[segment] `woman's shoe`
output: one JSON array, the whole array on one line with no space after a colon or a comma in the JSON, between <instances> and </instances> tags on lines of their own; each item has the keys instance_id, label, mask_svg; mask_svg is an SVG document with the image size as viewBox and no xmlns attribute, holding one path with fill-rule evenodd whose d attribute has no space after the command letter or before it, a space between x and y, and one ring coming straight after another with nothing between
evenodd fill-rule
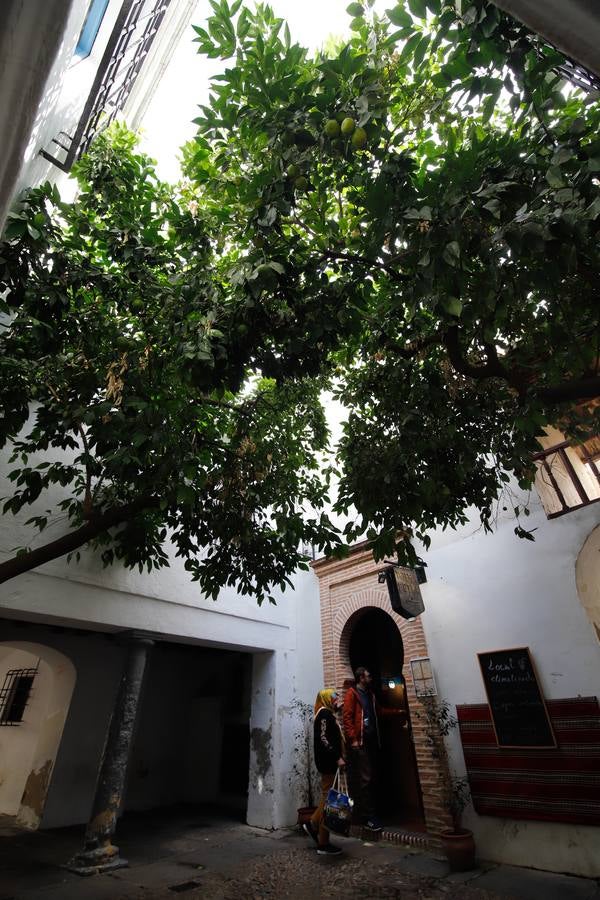
<instances>
[{"instance_id":1,"label":"woman's shoe","mask_svg":"<svg viewBox=\"0 0 600 900\"><path fill-rule=\"evenodd\" d=\"M343 852L341 848L331 844L325 845L317 845L317 854L320 855L328 855L328 856L341 854Z\"/></svg>"}]
</instances>

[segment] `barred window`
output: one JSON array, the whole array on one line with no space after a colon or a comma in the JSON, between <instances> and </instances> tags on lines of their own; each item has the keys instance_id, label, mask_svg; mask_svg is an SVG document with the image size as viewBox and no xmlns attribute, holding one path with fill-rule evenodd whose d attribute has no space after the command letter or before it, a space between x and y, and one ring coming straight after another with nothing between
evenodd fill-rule
<instances>
[{"instance_id":1,"label":"barred window","mask_svg":"<svg viewBox=\"0 0 600 900\"><path fill-rule=\"evenodd\" d=\"M34 680L38 670L37 666L34 668L9 670L5 676L4 683L0 691L0 726L14 726L20 724L23 720L24 713L29 701Z\"/></svg>"}]
</instances>

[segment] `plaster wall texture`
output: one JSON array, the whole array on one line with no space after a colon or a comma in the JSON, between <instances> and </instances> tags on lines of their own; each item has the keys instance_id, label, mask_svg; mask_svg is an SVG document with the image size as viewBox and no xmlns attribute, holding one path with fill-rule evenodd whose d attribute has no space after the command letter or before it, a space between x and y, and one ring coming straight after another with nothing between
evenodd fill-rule
<instances>
[{"instance_id":1,"label":"plaster wall texture","mask_svg":"<svg viewBox=\"0 0 600 900\"><path fill-rule=\"evenodd\" d=\"M51 687L51 673L48 666L41 661L39 669L22 724L15 726L0 726L0 814L16 816L19 810L22 795L36 749L39 729L46 713ZM5 674L11 669L32 668L38 664L38 656L23 650L0 644L0 679L3 683Z\"/></svg>"},{"instance_id":2,"label":"plaster wall texture","mask_svg":"<svg viewBox=\"0 0 600 900\"><path fill-rule=\"evenodd\" d=\"M3 136L3 152L0 161L0 228L1 232L27 154L30 161L31 153L28 147L35 131L41 128L40 102L47 84L50 104L55 102L55 89L64 65L66 36L82 18L85 0L49 0L42 4L34 0L5 0L0 11L0 83L2 87L2 101L0 105L0 132Z\"/></svg>"},{"instance_id":3,"label":"plaster wall texture","mask_svg":"<svg viewBox=\"0 0 600 900\"><path fill-rule=\"evenodd\" d=\"M421 617L440 696L454 704L487 702L476 654L480 651L526 646L530 647L544 695L550 699L600 694L600 643L577 593L576 562L584 542L597 523L600 511L596 504L554 520L547 520L538 507L528 519L528 527L536 528L534 543L515 538L512 520L502 519L493 536L464 529L460 538L433 546L426 556L428 581L422 588L426 611ZM474 831L481 858L595 877L600 874L600 828L553 823L529 822L480 816L470 809L464 823ZM453 732L449 740L450 755L459 774L465 773L459 735Z\"/></svg>"},{"instance_id":4,"label":"plaster wall texture","mask_svg":"<svg viewBox=\"0 0 600 900\"><path fill-rule=\"evenodd\" d=\"M277 828L295 824L298 807L306 804L306 761L303 754L302 718L297 701L313 706L317 692L324 686L323 659L321 640L319 591L317 578L312 571L298 574L294 580L295 588L292 606L294 643L288 648L278 649L269 654L254 655L251 737L250 789L248 811L248 823ZM270 747L271 767L265 766L266 747ZM312 719L307 726L312 730Z\"/></svg>"},{"instance_id":5,"label":"plaster wall texture","mask_svg":"<svg viewBox=\"0 0 600 900\"><path fill-rule=\"evenodd\" d=\"M588 616L594 627L600 641L600 526L597 526L590 534L584 544L578 557L576 567L577 588L579 596Z\"/></svg>"},{"instance_id":6,"label":"plaster wall texture","mask_svg":"<svg viewBox=\"0 0 600 900\"><path fill-rule=\"evenodd\" d=\"M76 667L78 680L47 800L42 826L51 827L86 821L91 805L102 747L123 663L123 647L92 630L115 632L137 629L161 638L207 647L255 652L251 729L257 739L251 770L248 815L253 824L263 827L293 824L298 803L289 781L295 758L293 700L297 697L311 704L323 681L319 632L319 602L313 572L297 574L294 591L287 591L277 607L261 610L249 599L242 600L230 589L215 603L196 596L197 607L177 602L179 597L165 601L32 573L3 586L1 633L3 640L14 634L44 641L65 653ZM190 688L188 710L174 710L163 720L142 711L138 725L138 739L130 771L126 807L146 808L187 799L214 800L219 776L221 707L209 697L195 698ZM153 663L152 652L144 696L163 704L168 696L177 698L182 686L194 673ZM64 634L45 628L44 623L88 629L88 633ZM191 723L185 753L180 752L186 723ZM12 622L11 618L28 620L26 627ZM198 750L198 735L202 736L202 750ZM197 777L201 768L208 777Z\"/></svg>"},{"instance_id":7,"label":"plaster wall texture","mask_svg":"<svg viewBox=\"0 0 600 900\"><path fill-rule=\"evenodd\" d=\"M117 691L124 658L124 648L100 635L83 635L50 629L42 625L32 624L25 626L2 619L0 623L0 636L3 641L14 643L25 641L37 643L46 657L54 651L64 655L75 668L76 679L62 734L50 780L41 822L41 827L60 827L64 825L86 822L91 808L99 765L107 729ZM10 731L18 732L19 728Z\"/></svg>"}]
</instances>

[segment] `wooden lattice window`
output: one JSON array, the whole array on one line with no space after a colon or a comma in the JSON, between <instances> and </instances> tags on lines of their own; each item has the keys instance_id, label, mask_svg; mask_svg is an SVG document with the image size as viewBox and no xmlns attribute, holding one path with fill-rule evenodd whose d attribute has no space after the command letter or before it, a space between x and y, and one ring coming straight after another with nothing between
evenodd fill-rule
<instances>
[{"instance_id":1,"label":"wooden lattice window","mask_svg":"<svg viewBox=\"0 0 600 900\"><path fill-rule=\"evenodd\" d=\"M565 437L555 429L547 429L547 435L540 440L545 449L534 455L537 471L535 485L548 518L554 518L600 500L600 440L596 436L583 444L575 446L566 440L560 440Z\"/></svg>"}]
</instances>

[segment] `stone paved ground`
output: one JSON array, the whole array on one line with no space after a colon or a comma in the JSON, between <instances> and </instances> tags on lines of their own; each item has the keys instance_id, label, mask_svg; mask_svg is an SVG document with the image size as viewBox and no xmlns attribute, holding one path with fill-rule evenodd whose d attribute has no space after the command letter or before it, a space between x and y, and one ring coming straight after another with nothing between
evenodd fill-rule
<instances>
[{"instance_id":1,"label":"stone paved ground","mask_svg":"<svg viewBox=\"0 0 600 900\"><path fill-rule=\"evenodd\" d=\"M210 810L177 810L171 815L165 812L129 815L119 824L120 851L129 858L130 867L84 879L61 867L82 846L82 828L0 835L0 900L171 900L179 896L193 900L288 900L374 900L391 898L414 900L600 900L600 889L596 881L485 863L474 872L450 875L446 861L434 855L386 843L372 844L355 839L339 840L345 851L341 857L318 857L311 841L294 829L269 833L223 817Z\"/></svg>"},{"instance_id":2,"label":"stone paved ground","mask_svg":"<svg viewBox=\"0 0 600 900\"><path fill-rule=\"evenodd\" d=\"M210 898L214 900L274 900L279 897L288 900L315 900L323 898L351 898L355 900L375 900L381 898L401 898L405 900L436 900L459 897L463 900L498 900L499 896L464 884L452 884L434 877L399 871L396 863L382 863L382 853L376 852L375 858L350 856L323 859L301 848L279 852L246 865L243 873L224 875L198 872L182 886L181 896L189 898ZM172 899L176 895L170 888L166 891L153 893L151 898ZM194 880L197 884L196 889L190 886Z\"/></svg>"}]
</instances>

